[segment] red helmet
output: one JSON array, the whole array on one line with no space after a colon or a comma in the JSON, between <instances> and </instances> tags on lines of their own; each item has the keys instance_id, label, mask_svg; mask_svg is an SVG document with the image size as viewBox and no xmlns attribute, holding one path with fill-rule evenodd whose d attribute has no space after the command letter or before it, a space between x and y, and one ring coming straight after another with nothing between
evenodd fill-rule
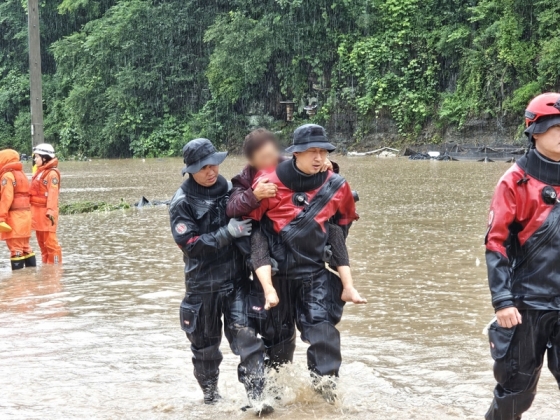
<instances>
[{"instance_id":1,"label":"red helmet","mask_svg":"<svg viewBox=\"0 0 560 420\"><path fill-rule=\"evenodd\" d=\"M560 116L560 93L544 93L533 98L528 105L525 114L526 127L528 127L542 117L549 116Z\"/></svg>"}]
</instances>

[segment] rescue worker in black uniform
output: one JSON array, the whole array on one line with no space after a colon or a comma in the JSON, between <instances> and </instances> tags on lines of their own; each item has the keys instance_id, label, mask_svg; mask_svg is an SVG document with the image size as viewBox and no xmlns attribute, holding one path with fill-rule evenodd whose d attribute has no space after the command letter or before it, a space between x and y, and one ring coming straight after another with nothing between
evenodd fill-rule
<instances>
[{"instance_id":1,"label":"rescue worker in black uniform","mask_svg":"<svg viewBox=\"0 0 560 420\"><path fill-rule=\"evenodd\" d=\"M486 257L489 284L497 320L489 326L489 338L491 354L494 360L494 375L498 383L495 388L493 401L486 415L486 420L518 420L530 407L534 399L545 353L548 359L548 367L560 385L560 204L557 197L560 192L560 93L547 93L538 96L530 102L525 113L527 127L525 132L531 141L531 146L527 154L516 162L501 178L496 188L490 210L486 240Z\"/></svg>"},{"instance_id":2,"label":"rescue worker in black uniform","mask_svg":"<svg viewBox=\"0 0 560 420\"><path fill-rule=\"evenodd\" d=\"M307 352L308 366L314 378L315 389L331 402L336 399L335 382L324 377L337 377L341 362L340 335L336 327L341 318L344 304L341 297L343 287L353 289L353 284L343 284L346 280L338 278L324 266L328 259L329 220L341 226L346 235L352 222L358 219L353 194L347 182L340 176L331 171L320 172L328 153L334 150L334 146L328 142L324 128L313 124L305 124L294 131L293 144L287 151L293 153L294 158L280 163L277 167L257 174L254 185L266 178L278 187L276 195L262 200L259 207L251 212L248 217L261 222L259 227L268 239L270 255L278 264L278 272L272 277L271 267L261 267L259 277L266 295L275 290L280 298L276 309L277 326L290 325L294 320L303 340L311 345ZM262 330L262 337L273 343L280 342L287 337L267 337L268 331Z\"/></svg>"},{"instance_id":3,"label":"rescue worker in black uniform","mask_svg":"<svg viewBox=\"0 0 560 420\"><path fill-rule=\"evenodd\" d=\"M219 349L222 335L222 314L225 322L225 335L233 352L241 357L238 367L238 377L245 387L250 401L259 413L271 411L271 406L258 405L264 385L264 346L262 341L248 325L246 303L247 289L249 285L248 272L245 261L235 244L235 239L251 235L251 222L227 218L225 211L231 184L219 174L219 167L228 153L218 153L208 139L194 139L183 148L185 167L182 174L188 173L189 177L176 192L169 206L170 221L173 238L184 254L186 293L180 308L180 323L191 344L194 374L204 394L204 404L214 404L219 398L218 385L219 367L223 357Z\"/></svg>"}]
</instances>

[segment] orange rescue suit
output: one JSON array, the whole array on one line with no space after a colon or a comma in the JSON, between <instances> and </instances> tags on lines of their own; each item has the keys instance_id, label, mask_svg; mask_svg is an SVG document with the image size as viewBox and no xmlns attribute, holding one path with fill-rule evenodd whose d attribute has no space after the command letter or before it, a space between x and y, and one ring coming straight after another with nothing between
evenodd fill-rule
<instances>
[{"instance_id":1,"label":"orange rescue suit","mask_svg":"<svg viewBox=\"0 0 560 420\"><path fill-rule=\"evenodd\" d=\"M37 240L41 251L43 264L62 264L62 252L56 234L59 213L58 202L60 183L60 173L57 167L59 161L55 158L46 164L38 168L32 179L30 191L30 198L32 217L32 227L36 232Z\"/></svg>"},{"instance_id":2,"label":"orange rescue suit","mask_svg":"<svg viewBox=\"0 0 560 420\"><path fill-rule=\"evenodd\" d=\"M1 240L13 239L30 238L31 234L31 215L29 189L30 191L29 181L24 173L22 164L19 160L19 154L13 150L5 150L0 152L0 222L5 222L12 228L12 232L5 232L1 233Z\"/></svg>"},{"instance_id":3,"label":"orange rescue suit","mask_svg":"<svg viewBox=\"0 0 560 420\"><path fill-rule=\"evenodd\" d=\"M32 226L33 230L38 231L56 232L58 223L58 217L59 213L58 204L60 181L60 173L57 167L59 161L55 158L48 162L46 165L39 167L32 179L30 191L32 216ZM54 226L48 217L52 216L54 220Z\"/></svg>"}]
</instances>

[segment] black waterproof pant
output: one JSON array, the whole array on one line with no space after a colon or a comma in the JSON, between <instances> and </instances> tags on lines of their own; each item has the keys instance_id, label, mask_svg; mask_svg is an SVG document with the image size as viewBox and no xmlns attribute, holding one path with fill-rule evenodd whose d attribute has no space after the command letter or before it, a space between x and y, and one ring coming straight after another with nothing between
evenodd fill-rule
<instances>
[{"instance_id":1,"label":"black waterproof pant","mask_svg":"<svg viewBox=\"0 0 560 420\"><path fill-rule=\"evenodd\" d=\"M249 327L247 313L247 286L232 288L224 292L201 293L187 293L181 304L180 311L181 328L186 332L187 337L191 343L192 357L195 377L203 388L210 381L217 379L219 372L219 367L223 357L219 348L222 336L222 314L225 322L224 333L234 354L239 355L238 375L239 379L249 391L252 383L261 381L264 377L264 346L262 340L258 338L254 328Z\"/></svg>"},{"instance_id":2,"label":"black waterproof pant","mask_svg":"<svg viewBox=\"0 0 560 420\"><path fill-rule=\"evenodd\" d=\"M342 315L344 303L341 299L342 286L339 278L325 269L316 274L299 279L292 279L275 276L273 282L279 296L280 304L268 312L258 323L257 330L261 334L266 345L272 362L279 363L292 360L295 347L295 325L300 332L302 340L310 344L307 352L308 368L317 375L324 376L332 375L337 376L341 363L341 354L340 335L336 327L340 320ZM250 305L250 312L255 312L255 305ZM256 308L264 306L264 297L259 301L263 303Z\"/></svg>"},{"instance_id":3,"label":"black waterproof pant","mask_svg":"<svg viewBox=\"0 0 560 420\"><path fill-rule=\"evenodd\" d=\"M258 280L254 280L252 285L251 292L248 298L248 313L251 320L251 324L261 336L265 346L266 358L266 365L275 369L285 364L293 361L293 356L296 345L296 329L295 320L291 310L290 297L289 293L286 289L287 281L280 281L275 277L273 277L273 285L279 297L279 304L275 307L267 311L264 311L265 299L261 284Z\"/></svg>"},{"instance_id":4,"label":"black waterproof pant","mask_svg":"<svg viewBox=\"0 0 560 420\"><path fill-rule=\"evenodd\" d=\"M496 323L492 324L489 330L489 337L492 357L495 359L494 374L498 383L494 391L494 399L489 410L486 415L486 420L521 420L521 415L529 409L535 397L544 357L546 352L548 360L548 366L560 386L560 311L522 310L522 323L511 329L501 328Z\"/></svg>"}]
</instances>

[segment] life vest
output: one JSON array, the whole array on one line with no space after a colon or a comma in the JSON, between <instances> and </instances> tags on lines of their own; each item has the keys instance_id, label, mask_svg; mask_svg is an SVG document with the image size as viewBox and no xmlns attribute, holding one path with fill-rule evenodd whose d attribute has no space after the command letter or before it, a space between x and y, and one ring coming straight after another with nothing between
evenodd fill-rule
<instances>
[{"instance_id":1,"label":"life vest","mask_svg":"<svg viewBox=\"0 0 560 420\"><path fill-rule=\"evenodd\" d=\"M48 198L48 182L47 177L50 173L52 171L56 172L59 181L60 183L60 172L57 167L58 159L54 159L47 164L46 166L40 167L32 179L31 186L29 191L30 195L30 201L31 205L39 207L46 207Z\"/></svg>"},{"instance_id":2,"label":"life vest","mask_svg":"<svg viewBox=\"0 0 560 420\"><path fill-rule=\"evenodd\" d=\"M22 164L19 162L13 162L4 166L0 172L0 179L8 172L12 173L14 177L14 194L12 204L9 211L26 210L30 210L30 189L29 182L26 175L22 172Z\"/></svg>"}]
</instances>

